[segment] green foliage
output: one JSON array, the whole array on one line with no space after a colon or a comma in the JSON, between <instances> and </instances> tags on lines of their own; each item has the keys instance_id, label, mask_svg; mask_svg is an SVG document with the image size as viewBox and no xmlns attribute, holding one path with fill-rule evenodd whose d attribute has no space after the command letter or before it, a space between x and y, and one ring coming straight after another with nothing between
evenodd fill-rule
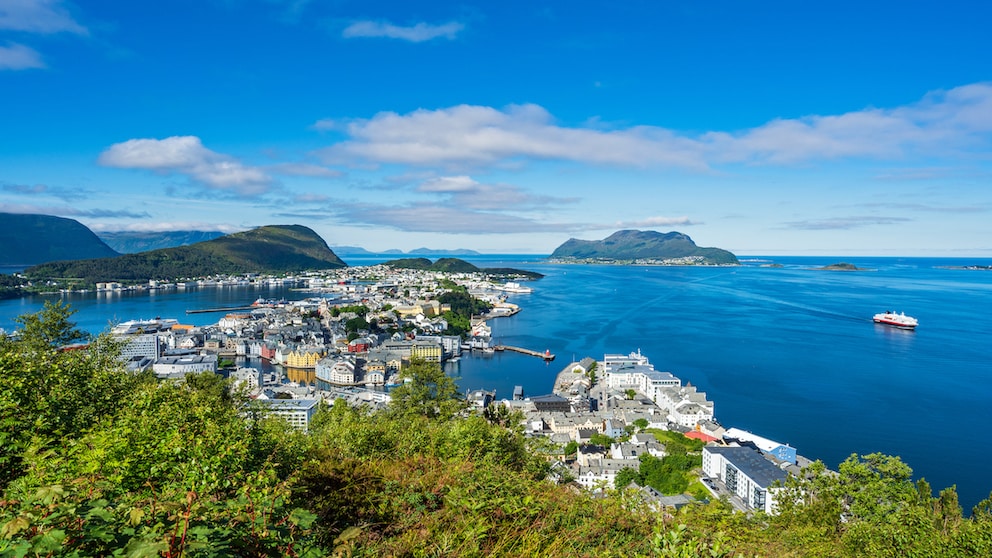
<instances>
[{"instance_id":1,"label":"green foliage","mask_svg":"<svg viewBox=\"0 0 992 558\"><path fill-rule=\"evenodd\" d=\"M653 231L623 230L615 233L605 239L593 241L570 239L554 250L551 258L570 258L616 260L657 259L679 258L697 256L702 258L706 264L739 264L736 256L728 251L716 248L699 248L687 235L678 232L660 233Z\"/></svg>"},{"instance_id":2,"label":"green foliage","mask_svg":"<svg viewBox=\"0 0 992 558\"><path fill-rule=\"evenodd\" d=\"M312 518L307 510L287 508L290 473L300 466L310 446L302 434L286 431L281 421L249 420L242 401L232 396L226 382L214 374L190 375L183 381L158 384L126 373L118 360L119 346L107 337L99 337L83 350L60 351L55 347L78 337L68 307L52 304L36 315L19 318L24 334L18 339L0 338L0 366L7 381L0 385L0 458L4 489L0 502L0 555L146 556L223 555L277 556L312 553L313 547L299 538L306 536Z\"/></svg>"},{"instance_id":3,"label":"green foliage","mask_svg":"<svg viewBox=\"0 0 992 558\"><path fill-rule=\"evenodd\" d=\"M778 557L987 556L992 554L992 497L978 504L971 518L963 518L953 486L934 496L926 481L912 482L910 469L897 458L882 455L852 456L833 474L818 462L780 488L778 516L736 513L720 500L661 513L624 494L597 498L544 481L549 468L543 457L558 451L522 434L519 414L497 409L481 414L466 411L453 382L437 365L416 361L404 371L410 381L393 391L394 404L378 412L340 402L316 413L308 434L293 431L230 391L228 382L210 373L160 383L126 374L117 361L114 343L101 336L83 350L61 351L56 347L76 335L69 308L56 306L18 323L29 324L22 338L0 337L0 458L4 480L0 497L0 556L615 556L773 556ZM670 454L661 460L645 455L637 468L621 471L617 486L636 480L670 493L684 491L685 471L699 466L696 442L676 433L656 433Z\"/></svg>"},{"instance_id":4,"label":"green foliage","mask_svg":"<svg viewBox=\"0 0 992 558\"><path fill-rule=\"evenodd\" d=\"M363 317L359 316L354 318L350 319L345 322L345 331L348 333L352 333L369 329L369 323Z\"/></svg>"},{"instance_id":5,"label":"green foliage","mask_svg":"<svg viewBox=\"0 0 992 558\"><path fill-rule=\"evenodd\" d=\"M439 303L450 305L450 311L445 311L442 316L448 322L448 327L445 333L451 335L463 335L471 330L471 317L475 315L481 315L492 309L492 305L474 297L464 290L457 290L444 293L438 299Z\"/></svg>"},{"instance_id":6,"label":"green foliage","mask_svg":"<svg viewBox=\"0 0 992 558\"><path fill-rule=\"evenodd\" d=\"M19 338L0 337L0 396L0 489L22 474L26 452L44 452L45 448L60 446L77 438L107 415L112 415L121 409L126 397L137 388L142 379L126 374L118 361L119 346L107 336L98 337L86 347L70 350L59 349L86 336L71 321L73 310L61 302L47 303L40 312L15 318L20 326Z\"/></svg>"},{"instance_id":7,"label":"green foliage","mask_svg":"<svg viewBox=\"0 0 992 558\"><path fill-rule=\"evenodd\" d=\"M589 443L594 445L603 446L608 448L616 441L611 437L606 435L598 432L595 432L590 436Z\"/></svg>"},{"instance_id":8,"label":"green foliage","mask_svg":"<svg viewBox=\"0 0 992 558\"><path fill-rule=\"evenodd\" d=\"M291 226L267 226L190 245L107 258L48 263L25 269L25 275L32 279L51 278L75 278L89 285L106 281L136 282L150 280L173 280L222 274L269 273L347 267L317 234L305 227L295 225Z\"/></svg>"},{"instance_id":9,"label":"green foliage","mask_svg":"<svg viewBox=\"0 0 992 558\"><path fill-rule=\"evenodd\" d=\"M454 380L445 373L439 364L415 359L401 370L400 376L403 382L391 391L390 410L399 415L420 415L431 418L439 417L448 418L464 408L464 402L458 398L458 390Z\"/></svg>"}]
</instances>

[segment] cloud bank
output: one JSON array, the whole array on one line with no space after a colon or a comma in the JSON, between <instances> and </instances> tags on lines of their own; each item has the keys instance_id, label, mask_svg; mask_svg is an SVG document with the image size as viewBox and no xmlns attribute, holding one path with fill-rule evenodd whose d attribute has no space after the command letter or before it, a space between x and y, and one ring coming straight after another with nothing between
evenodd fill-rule
<instances>
[{"instance_id":1,"label":"cloud bank","mask_svg":"<svg viewBox=\"0 0 992 558\"><path fill-rule=\"evenodd\" d=\"M513 161L550 160L630 167L672 167L701 171L728 164L771 165L792 165L844 158L895 160L918 155L977 156L989 149L992 132L992 83L979 83L930 94L915 104L891 109L870 108L843 114L775 120L758 127L735 132L713 131L692 135L650 125L611 130L558 125L548 111L535 104L511 105L502 109L483 106L463 105L433 110L420 109L406 114L385 111L370 118L343 122L332 120L318 121L313 127L323 130L343 130L347 139L317 152L326 163L346 163L356 159L372 163L460 168L503 164Z\"/></svg>"},{"instance_id":2,"label":"cloud bank","mask_svg":"<svg viewBox=\"0 0 992 558\"><path fill-rule=\"evenodd\" d=\"M184 175L212 189L223 190L245 196L257 196L267 193L273 185L273 179L261 169L245 165L229 155L220 154L204 147L197 136L175 136L163 139L133 139L112 145L99 156L98 162L104 166L120 168L145 169L164 174L179 174Z\"/></svg>"}]
</instances>

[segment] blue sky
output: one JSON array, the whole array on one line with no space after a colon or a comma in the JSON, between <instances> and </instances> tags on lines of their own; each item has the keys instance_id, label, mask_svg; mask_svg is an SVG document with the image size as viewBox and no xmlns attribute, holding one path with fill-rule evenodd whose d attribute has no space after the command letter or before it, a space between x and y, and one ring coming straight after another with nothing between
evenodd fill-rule
<instances>
[{"instance_id":1,"label":"blue sky","mask_svg":"<svg viewBox=\"0 0 992 558\"><path fill-rule=\"evenodd\" d=\"M587 2L399 2L295 0L211 0L159 2L0 0L0 211L73 217L95 230L242 230L266 224L303 224L316 230L330 245L358 245L368 249L471 248L485 252L547 253L569 238L597 239L623 228L685 232L701 245L723 247L739 254L992 256L992 6L974 1L919 2L671 1Z\"/></svg>"}]
</instances>

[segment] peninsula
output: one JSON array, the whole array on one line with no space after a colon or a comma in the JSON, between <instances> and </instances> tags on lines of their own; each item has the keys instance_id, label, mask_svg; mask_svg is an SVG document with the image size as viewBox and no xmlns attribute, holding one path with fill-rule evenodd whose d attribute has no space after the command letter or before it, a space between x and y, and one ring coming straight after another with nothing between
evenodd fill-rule
<instances>
[{"instance_id":1,"label":"peninsula","mask_svg":"<svg viewBox=\"0 0 992 558\"><path fill-rule=\"evenodd\" d=\"M572 238L556 248L549 258L556 263L604 263L662 265L740 265L737 257L732 253L723 249L698 247L689 236L679 232L660 233L655 231L621 230L602 240L589 241Z\"/></svg>"}]
</instances>

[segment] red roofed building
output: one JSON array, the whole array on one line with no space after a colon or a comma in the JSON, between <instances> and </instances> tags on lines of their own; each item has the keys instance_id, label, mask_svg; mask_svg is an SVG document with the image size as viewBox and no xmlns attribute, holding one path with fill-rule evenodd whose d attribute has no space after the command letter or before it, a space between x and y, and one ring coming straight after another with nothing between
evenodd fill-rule
<instances>
[{"instance_id":1,"label":"red roofed building","mask_svg":"<svg viewBox=\"0 0 992 558\"><path fill-rule=\"evenodd\" d=\"M684 434L688 438L698 439L703 441L705 443L714 442L720 439L712 436L711 436L699 431L694 430Z\"/></svg>"}]
</instances>

